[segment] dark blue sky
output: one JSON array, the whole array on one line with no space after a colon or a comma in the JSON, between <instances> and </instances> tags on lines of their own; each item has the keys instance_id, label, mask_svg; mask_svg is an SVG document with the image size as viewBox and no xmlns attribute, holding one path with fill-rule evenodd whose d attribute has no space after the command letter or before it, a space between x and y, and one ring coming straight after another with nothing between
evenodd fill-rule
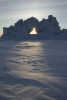
<instances>
[{"instance_id":1,"label":"dark blue sky","mask_svg":"<svg viewBox=\"0 0 67 100\"><path fill-rule=\"evenodd\" d=\"M37 19L42 20L44 18L46 18L47 20L48 16L48 15L52 15L56 17L62 29L63 28L67 28L67 0L0 0L0 36L2 33L3 27L9 27L9 26L14 24L14 23L20 19L23 19L24 20L32 16L36 17Z\"/></svg>"}]
</instances>

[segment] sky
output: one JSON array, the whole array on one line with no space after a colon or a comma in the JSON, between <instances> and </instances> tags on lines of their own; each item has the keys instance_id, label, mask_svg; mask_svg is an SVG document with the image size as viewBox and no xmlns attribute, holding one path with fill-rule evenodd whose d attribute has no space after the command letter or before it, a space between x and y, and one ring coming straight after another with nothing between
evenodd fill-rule
<instances>
[{"instance_id":1,"label":"sky","mask_svg":"<svg viewBox=\"0 0 67 100\"><path fill-rule=\"evenodd\" d=\"M40 22L43 18L47 19L49 15L52 15L57 18L58 23L59 21L59 27L60 25L61 29L66 28L67 30L67 0L0 0L0 37L3 33L3 27L8 27L12 25L14 25L14 23L16 23L19 19L23 19L24 20L33 16L34 17L36 17Z\"/></svg>"}]
</instances>

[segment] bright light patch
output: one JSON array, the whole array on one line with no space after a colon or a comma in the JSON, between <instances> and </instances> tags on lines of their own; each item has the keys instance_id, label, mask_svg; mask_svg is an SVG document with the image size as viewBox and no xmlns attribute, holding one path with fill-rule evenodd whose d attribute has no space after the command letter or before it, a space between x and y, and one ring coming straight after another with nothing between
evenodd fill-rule
<instances>
[{"instance_id":1,"label":"bright light patch","mask_svg":"<svg viewBox=\"0 0 67 100\"><path fill-rule=\"evenodd\" d=\"M35 26L30 33L30 34L34 35L32 34L37 34Z\"/></svg>"}]
</instances>

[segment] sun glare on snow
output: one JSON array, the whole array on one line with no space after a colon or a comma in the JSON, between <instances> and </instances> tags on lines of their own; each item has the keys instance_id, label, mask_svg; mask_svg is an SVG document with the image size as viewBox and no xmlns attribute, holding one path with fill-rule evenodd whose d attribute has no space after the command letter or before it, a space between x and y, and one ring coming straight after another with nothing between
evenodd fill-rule
<instances>
[{"instance_id":1,"label":"sun glare on snow","mask_svg":"<svg viewBox=\"0 0 67 100\"><path fill-rule=\"evenodd\" d=\"M31 34L37 34L35 26L30 33Z\"/></svg>"}]
</instances>

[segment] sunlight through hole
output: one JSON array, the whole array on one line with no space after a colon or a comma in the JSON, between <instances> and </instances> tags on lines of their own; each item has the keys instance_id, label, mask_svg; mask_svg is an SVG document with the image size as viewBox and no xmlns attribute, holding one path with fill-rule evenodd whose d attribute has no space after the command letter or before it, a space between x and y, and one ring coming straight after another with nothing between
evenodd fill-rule
<instances>
[{"instance_id":1,"label":"sunlight through hole","mask_svg":"<svg viewBox=\"0 0 67 100\"><path fill-rule=\"evenodd\" d=\"M30 34L34 35L32 34L37 34L35 26L30 33Z\"/></svg>"}]
</instances>

